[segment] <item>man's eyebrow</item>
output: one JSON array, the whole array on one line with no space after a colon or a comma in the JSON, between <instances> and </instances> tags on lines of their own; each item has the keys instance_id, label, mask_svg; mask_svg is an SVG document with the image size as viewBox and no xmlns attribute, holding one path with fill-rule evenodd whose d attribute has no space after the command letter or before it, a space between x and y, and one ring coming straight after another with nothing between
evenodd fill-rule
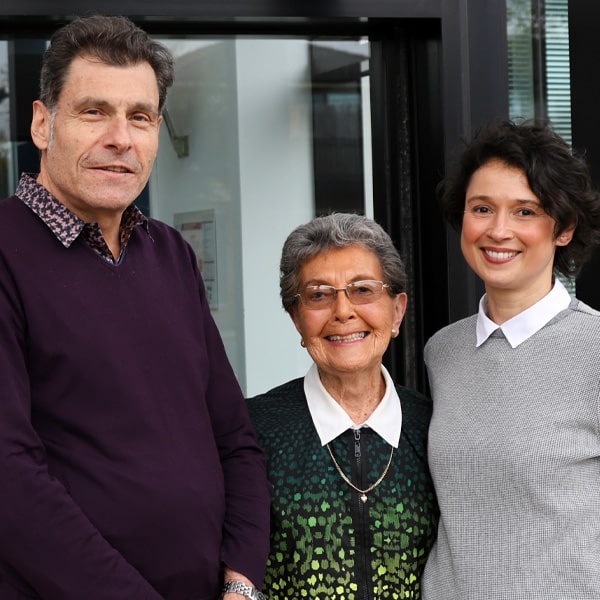
<instances>
[{"instance_id":1,"label":"man's eyebrow","mask_svg":"<svg viewBox=\"0 0 600 600\"><path fill-rule=\"evenodd\" d=\"M79 109L83 108L87 106L92 106L104 109L110 108L113 105L108 101L103 99L87 96L74 103L74 108ZM144 112L158 116L159 112L157 107L151 103L141 102L137 102L130 107L130 111L136 112L139 111Z\"/></svg>"},{"instance_id":2,"label":"man's eyebrow","mask_svg":"<svg viewBox=\"0 0 600 600\"><path fill-rule=\"evenodd\" d=\"M144 102L139 102L132 105L132 111L139 111L144 112L158 116L159 112L158 107L153 104Z\"/></svg>"},{"instance_id":3,"label":"man's eyebrow","mask_svg":"<svg viewBox=\"0 0 600 600\"><path fill-rule=\"evenodd\" d=\"M91 96L88 96L81 98L72 104L74 107L79 109L88 106L96 106L101 108L105 108L111 105L108 101L99 98L95 98Z\"/></svg>"}]
</instances>

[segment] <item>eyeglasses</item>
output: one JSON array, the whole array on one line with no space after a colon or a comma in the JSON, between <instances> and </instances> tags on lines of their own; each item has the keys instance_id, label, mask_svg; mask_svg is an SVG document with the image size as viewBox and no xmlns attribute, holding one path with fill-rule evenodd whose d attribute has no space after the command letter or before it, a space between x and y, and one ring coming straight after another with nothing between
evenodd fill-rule
<instances>
[{"instance_id":1,"label":"eyeglasses","mask_svg":"<svg viewBox=\"0 0 600 600\"><path fill-rule=\"evenodd\" d=\"M350 302L355 305L360 305L372 303L378 300L382 295L384 288L389 288L390 286L380 281L372 280L364 280L350 283L344 287L338 288L328 285L315 285L306 287L298 293L295 297L299 297L303 305L307 308L313 310L325 309L331 307L336 300L338 291L344 291Z\"/></svg>"}]
</instances>

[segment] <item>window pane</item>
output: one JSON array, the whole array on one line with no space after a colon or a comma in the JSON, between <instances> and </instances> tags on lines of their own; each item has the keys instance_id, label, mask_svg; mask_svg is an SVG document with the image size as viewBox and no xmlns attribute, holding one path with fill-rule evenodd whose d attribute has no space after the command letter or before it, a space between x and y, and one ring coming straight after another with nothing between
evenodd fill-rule
<instances>
[{"instance_id":1,"label":"window pane","mask_svg":"<svg viewBox=\"0 0 600 600\"><path fill-rule=\"evenodd\" d=\"M160 151L149 189L151 215L177 227L196 249L211 301L211 306L232 364L246 394L253 395L306 372L310 360L288 315L282 310L279 295L279 257L284 240L292 229L317 214L339 210L371 213L370 175L365 178L365 161L370 160L369 128L363 122L369 117L363 82L368 75L368 44L359 40L257 39L232 38L215 40L163 40L176 55L176 79L167 101L169 128L162 127Z\"/></svg>"},{"instance_id":2,"label":"window pane","mask_svg":"<svg viewBox=\"0 0 600 600\"><path fill-rule=\"evenodd\" d=\"M569 43L568 14L568 0L545 0L546 43L547 103L548 116L554 127L570 144L572 140L571 125L570 78Z\"/></svg>"},{"instance_id":3,"label":"window pane","mask_svg":"<svg viewBox=\"0 0 600 600\"><path fill-rule=\"evenodd\" d=\"M507 0L508 54L509 104L511 118L518 120L535 116L533 43L532 14L531 0Z\"/></svg>"}]
</instances>

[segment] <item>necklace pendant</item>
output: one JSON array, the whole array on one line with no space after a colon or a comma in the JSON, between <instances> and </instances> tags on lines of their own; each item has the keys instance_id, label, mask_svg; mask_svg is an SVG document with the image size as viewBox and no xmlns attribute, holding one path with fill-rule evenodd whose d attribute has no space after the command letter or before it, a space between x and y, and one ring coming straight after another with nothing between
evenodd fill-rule
<instances>
[{"instance_id":1,"label":"necklace pendant","mask_svg":"<svg viewBox=\"0 0 600 600\"><path fill-rule=\"evenodd\" d=\"M325 444L330 455L335 468L345 483L349 485L354 490L360 493L359 499L364 504L367 502L368 498L366 494L374 490L383 480L387 474L391 464L394 452L394 447L392 447L387 464L383 472L377 480L376 482L363 490L354 485L350 479L345 474L336 460L331 449L329 444Z\"/></svg>"}]
</instances>

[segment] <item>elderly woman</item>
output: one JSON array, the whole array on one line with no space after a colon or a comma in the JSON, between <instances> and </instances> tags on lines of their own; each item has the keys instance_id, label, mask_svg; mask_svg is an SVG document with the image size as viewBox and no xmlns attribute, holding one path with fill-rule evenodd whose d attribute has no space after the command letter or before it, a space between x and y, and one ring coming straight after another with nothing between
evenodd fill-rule
<instances>
[{"instance_id":1,"label":"elderly woman","mask_svg":"<svg viewBox=\"0 0 600 600\"><path fill-rule=\"evenodd\" d=\"M404 266L388 234L372 220L355 214L333 214L315 219L291 232L284 245L279 269L282 302L300 335L300 343L315 361L304 378L295 379L248 401L261 446L267 453L270 477L273 487L271 550L264 590L268 600L296 600L309 597L324 600L374 600L420 598L420 575L436 533L437 507L426 459L427 432L431 409L428 398L394 383L381 361L391 339L397 336L407 304Z\"/></svg>"}]
</instances>

